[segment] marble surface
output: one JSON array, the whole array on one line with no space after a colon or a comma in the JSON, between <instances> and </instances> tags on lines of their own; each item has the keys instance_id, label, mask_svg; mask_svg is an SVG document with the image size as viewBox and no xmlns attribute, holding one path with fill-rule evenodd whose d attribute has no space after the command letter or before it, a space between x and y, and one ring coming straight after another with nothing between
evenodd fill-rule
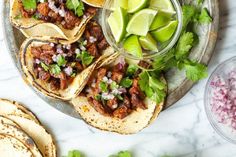
<instances>
[{"instance_id":1,"label":"marble surface","mask_svg":"<svg viewBox=\"0 0 236 157\"><path fill-rule=\"evenodd\" d=\"M13 64L3 39L3 30L1 25L0 28L0 97L11 99L21 102L31 109L54 136L58 147L59 156L65 155L68 150L74 149L78 149L85 153L89 157L105 157L120 150L131 150L135 157L158 157L165 154L181 157L236 157L236 146L222 139L213 129L207 119L204 109L203 99L205 86L207 79L201 81L194 86L186 96L185 96L173 106L167 110L163 111L155 122L155 123L136 135L119 135L112 133L102 132L86 125L83 121L67 116L51 107L38 97L29 88L23 81ZM209 73L211 73L219 63L227 59L236 55L236 0L220 0L220 6L221 16L219 37L215 52L209 66ZM3 0L0 0L0 6L3 6ZM7 20L1 16L1 20Z\"/></svg>"}]
</instances>

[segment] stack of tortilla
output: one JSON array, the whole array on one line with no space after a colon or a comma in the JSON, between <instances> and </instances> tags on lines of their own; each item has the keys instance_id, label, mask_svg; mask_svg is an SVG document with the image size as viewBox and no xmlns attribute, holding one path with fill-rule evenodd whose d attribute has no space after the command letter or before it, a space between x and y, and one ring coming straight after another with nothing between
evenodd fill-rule
<instances>
[{"instance_id":1,"label":"stack of tortilla","mask_svg":"<svg viewBox=\"0 0 236 157\"><path fill-rule=\"evenodd\" d=\"M54 143L53 139L50 133L48 133L37 118L33 113L23 106L14 101L4 100L6 99L0 99L0 156L3 157L56 157L56 147Z\"/></svg>"}]
</instances>

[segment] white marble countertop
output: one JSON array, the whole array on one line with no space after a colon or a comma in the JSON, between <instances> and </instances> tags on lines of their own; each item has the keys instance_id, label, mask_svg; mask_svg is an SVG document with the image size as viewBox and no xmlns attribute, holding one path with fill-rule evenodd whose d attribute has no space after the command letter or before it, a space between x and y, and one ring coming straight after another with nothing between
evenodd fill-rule
<instances>
[{"instance_id":1,"label":"white marble countertop","mask_svg":"<svg viewBox=\"0 0 236 157\"><path fill-rule=\"evenodd\" d=\"M165 154L181 157L236 157L236 145L231 144L220 137L213 129L208 121L204 110L203 97L203 90L207 80L203 80L194 86L189 93L185 96L172 107L167 110L163 111L154 124L145 129L141 132L135 135L123 136L112 133L102 132L88 126L83 122L77 119L68 116L56 110L48 105L33 93L23 81L13 64L3 39L3 30L0 26L0 97L16 100L24 104L30 108L53 134L57 143L59 156L65 155L68 150L74 149L78 149L85 153L89 157L106 157L111 154L121 150L131 150L135 157L156 157ZM236 55L236 0L219 0L221 15L219 38L215 52L209 66L209 74L221 62ZM1 14L1 20L7 20L3 18ZM3 5L1 0L0 4Z\"/></svg>"}]
</instances>

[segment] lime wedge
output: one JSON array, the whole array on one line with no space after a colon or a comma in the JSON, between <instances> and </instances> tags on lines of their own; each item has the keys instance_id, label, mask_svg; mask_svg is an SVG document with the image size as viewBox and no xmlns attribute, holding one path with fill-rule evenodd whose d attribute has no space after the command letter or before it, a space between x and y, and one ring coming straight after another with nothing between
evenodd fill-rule
<instances>
[{"instance_id":1,"label":"lime wedge","mask_svg":"<svg viewBox=\"0 0 236 157\"><path fill-rule=\"evenodd\" d=\"M131 36L127 38L124 42L123 46L126 51L136 57L141 59L143 55L142 54L142 49L138 39L138 36L134 35L131 35Z\"/></svg>"},{"instance_id":2,"label":"lime wedge","mask_svg":"<svg viewBox=\"0 0 236 157\"><path fill-rule=\"evenodd\" d=\"M121 7L125 9L129 8L128 7L128 1L126 0L114 0L110 3L112 3L111 6L111 10L115 10L117 7Z\"/></svg>"},{"instance_id":3,"label":"lime wedge","mask_svg":"<svg viewBox=\"0 0 236 157\"><path fill-rule=\"evenodd\" d=\"M160 28L168 24L171 20L172 14L165 12L158 12L153 21L150 27L150 31Z\"/></svg>"},{"instance_id":4,"label":"lime wedge","mask_svg":"<svg viewBox=\"0 0 236 157\"><path fill-rule=\"evenodd\" d=\"M145 36L143 36L139 38L139 41L143 49L148 50L154 51L157 52L158 51L157 44L157 43L149 33Z\"/></svg>"},{"instance_id":5,"label":"lime wedge","mask_svg":"<svg viewBox=\"0 0 236 157\"><path fill-rule=\"evenodd\" d=\"M112 13L110 15L108 19L108 23L111 29L111 30L116 42L120 42L125 36L126 32L125 28L126 28L128 20L127 12L125 11L126 10L120 7L117 7L115 11Z\"/></svg>"},{"instance_id":6,"label":"lime wedge","mask_svg":"<svg viewBox=\"0 0 236 157\"><path fill-rule=\"evenodd\" d=\"M128 13L133 13L138 11L146 7L148 3L149 0L125 0L128 1Z\"/></svg>"},{"instance_id":7,"label":"lime wedge","mask_svg":"<svg viewBox=\"0 0 236 157\"><path fill-rule=\"evenodd\" d=\"M157 11L152 9L144 9L134 14L130 20L127 26L126 30L128 33L142 36L146 36L147 32L148 33L150 25L152 24L154 18L157 13Z\"/></svg>"},{"instance_id":8,"label":"lime wedge","mask_svg":"<svg viewBox=\"0 0 236 157\"><path fill-rule=\"evenodd\" d=\"M150 0L150 8L151 8L163 11L172 13L174 14L176 12L171 1L172 0Z\"/></svg>"},{"instance_id":9,"label":"lime wedge","mask_svg":"<svg viewBox=\"0 0 236 157\"><path fill-rule=\"evenodd\" d=\"M170 39L176 30L176 29L178 25L178 21L171 21L168 25L156 30L152 31L151 34L155 39L156 40L160 42L164 42Z\"/></svg>"}]
</instances>

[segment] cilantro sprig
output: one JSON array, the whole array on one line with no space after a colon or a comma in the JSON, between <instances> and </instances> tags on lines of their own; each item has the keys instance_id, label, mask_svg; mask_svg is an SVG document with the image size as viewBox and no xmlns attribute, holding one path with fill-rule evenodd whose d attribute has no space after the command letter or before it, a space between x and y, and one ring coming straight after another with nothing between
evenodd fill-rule
<instances>
[{"instance_id":1,"label":"cilantro sprig","mask_svg":"<svg viewBox=\"0 0 236 157\"><path fill-rule=\"evenodd\" d=\"M189 55L191 50L199 40L197 35L194 30L194 25L204 24L208 24L209 23L213 20L206 8L201 9L201 7L200 6L190 5L185 5L182 7L183 13L183 28L182 33L177 43L166 55L160 56L154 60L153 65L152 63L153 68L159 71L166 71L173 67L177 67L180 70L185 70L186 76L188 79L194 81L194 82L204 78L207 77L207 67L204 65L194 60L189 59ZM198 0L198 4L200 4L204 1Z\"/></svg>"},{"instance_id":2,"label":"cilantro sprig","mask_svg":"<svg viewBox=\"0 0 236 157\"><path fill-rule=\"evenodd\" d=\"M67 8L74 11L76 15L80 17L81 16L84 14L84 9L85 9L82 1L80 0L67 0L66 3Z\"/></svg>"},{"instance_id":3,"label":"cilantro sprig","mask_svg":"<svg viewBox=\"0 0 236 157\"><path fill-rule=\"evenodd\" d=\"M32 10L36 9L37 5L37 0L22 0L22 3L25 10Z\"/></svg>"},{"instance_id":4,"label":"cilantro sprig","mask_svg":"<svg viewBox=\"0 0 236 157\"><path fill-rule=\"evenodd\" d=\"M166 96L166 87L167 89L166 83L162 80L160 74L158 77L157 74L154 72L149 72L144 70L139 76L139 83L140 89L144 92L146 96L157 103L159 103L163 101Z\"/></svg>"}]
</instances>

